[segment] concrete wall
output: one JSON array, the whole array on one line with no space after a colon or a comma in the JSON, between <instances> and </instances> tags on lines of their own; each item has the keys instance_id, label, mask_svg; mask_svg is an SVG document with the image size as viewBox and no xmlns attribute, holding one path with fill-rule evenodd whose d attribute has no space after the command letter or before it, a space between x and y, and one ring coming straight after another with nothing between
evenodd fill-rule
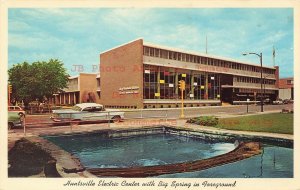
<instances>
[{"instance_id":1,"label":"concrete wall","mask_svg":"<svg viewBox=\"0 0 300 190\"><path fill-rule=\"evenodd\" d=\"M144 40L140 39L135 41L100 54L100 67L101 79L100 83L101 89L101 96L100 103L108 107L118 107L143 108L142 98L143 100L143 63L142 65L143 57L143 41ZM131 87L138 87L134 90L130 90ZM136 93L130 93L134 91Z\"/></svg>"},{"instance_id":2,"label":"concrete wall","mask_svg":"<svg viewBox=\"0 0 300 190\"><path fill-rule=\"evenodd\" d=\"M281 100L287 99L291 99L292 97L292 90L290 89L279 89L279 99L283 99Z\"/></svg>"},{"instance_id":3,"label":"concrete wall","mask_svg":"<svg viewBox=\"0 0 300 190\"><path fill-rule=\"evenodd\" d=\"M79 82L79 77L74 78L68 80L67 88L64 89L64 91L69 92L79 91L79 84L78 80Z\"/></svg>"},{"instance_id":4,"label":"concrete wall","mask_svg":"<svg viewBox=\"0 0 300 190\"><path fill-rule=\"evenodd\" d=\"M79 80L80 98L80 103L87 102L88 102L88 98L90 102L99 102L99 99L97 93L97 82L96 78L97 74L80 73ZM90 92L90 97L89 97L88 93L89 94Z\"/></svg>"}]
</instances>

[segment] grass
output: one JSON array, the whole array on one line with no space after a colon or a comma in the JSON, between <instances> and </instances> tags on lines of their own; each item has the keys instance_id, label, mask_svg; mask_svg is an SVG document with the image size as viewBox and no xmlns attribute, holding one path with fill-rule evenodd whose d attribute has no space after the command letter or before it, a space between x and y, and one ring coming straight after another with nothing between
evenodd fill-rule
<instances>
[{"instance_id":1,"label":"grass","mask_svg":"<svg viewBox=\"0 0 300 190\"><path fill-rule=\"evenodd\" d=\"M233 130L247 131L264 132L277 133L288 134L293 134L293 114L281 113L273 113L271 114L266 114L249 116L245 116L230 118L220 118L219 121L218 125L215 126L222 129Z\"/></svg>"}]
</instances>

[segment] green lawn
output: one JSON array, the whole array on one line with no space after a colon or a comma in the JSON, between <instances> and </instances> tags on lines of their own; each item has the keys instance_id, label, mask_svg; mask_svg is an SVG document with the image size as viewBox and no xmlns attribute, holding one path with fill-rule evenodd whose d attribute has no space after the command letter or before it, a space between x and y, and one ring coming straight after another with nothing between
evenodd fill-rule
<instances>
[{"instance_id":1,"label":"green lawn","mask_svg":"<svg viewBox=\"0 0 300 190\"><path fill-rule=\"evenodd\" d=\"M233 130L249 131L264 132L278 133L289 134L293 134L293 114L281 113L274 113L270 114L266 114L249 116L245 116L230 118L221 118L219 119L219 123L216 127L224 129Z\"/></svg>"}]
</instances>

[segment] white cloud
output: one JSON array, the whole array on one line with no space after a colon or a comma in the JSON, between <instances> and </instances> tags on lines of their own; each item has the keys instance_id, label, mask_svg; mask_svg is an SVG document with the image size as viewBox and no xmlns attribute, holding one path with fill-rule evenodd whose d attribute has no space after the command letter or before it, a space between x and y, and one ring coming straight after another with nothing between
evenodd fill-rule
<instances>
[{"instance_id":1,"label":"white cloud","mask_svg":"<svg viewBox=\"0 0 300 190\"><path fill-rule=\"evenodd\" d=\"M75 46L75 41L71 39L62 39L54 36L48 35L45 33L34 33L33 35L29 36L30 35L20 34L9 34L9 40L8 38L9 46L10 47L26 50L26 49L39 50L53 49L60 48L66 48Z\"/></svg>"},{"instance_id":2,"label":"white cloud","mask_svg":"<svg viewBox=\"0 0 300 190\"><path fill-rule=\"evenodd\" d=\"M99 52L113 47L120 44L125 43L138 37L143 37L145 41L192 51L205 52L205 37L207 34L208 40L208 53L225 57L236 59L241 59L255 63L259 62L256 56L241 57L241 53L249 51L264 53L264 60L267 64L271 64L271 56L272 46L279 44L283 47L291 48L291 44L281 44L290 40L291 33L290 26L286 23L291 21L288 13L289 18L281 19L282 15L278 15L260 10L248 11L241 10L235 11L220 9L169 9L117 8L115 9L105 8L99 9L21 9L21 11L12 12L10 20L9 47L12 51L33 51L37 54L27 54L28 57L32 56L38 58L40 54L43 58L48 53L49 57L57 57L61 58L68 64L94 64L98 64L99 58ZM278 62L285 60L280 60L279 56L291 56L293 55L285 52L281 53L278 49ZM290 60L283 63L291 65ZM29 31L24 34L25 30Z\"/></svg>"},{"instance_id":3,"label":"white cloud","mask_svg":"<svg viewBox=\"0 0 300 190\"><path fill-rule=\"evenodd\" d=\"M9 28L8 28L10 32L14 32L18 31L22 32L30 30L32 28L25 22L24 22L16 20L9 20Z\"/></svg>"}]
</instances>

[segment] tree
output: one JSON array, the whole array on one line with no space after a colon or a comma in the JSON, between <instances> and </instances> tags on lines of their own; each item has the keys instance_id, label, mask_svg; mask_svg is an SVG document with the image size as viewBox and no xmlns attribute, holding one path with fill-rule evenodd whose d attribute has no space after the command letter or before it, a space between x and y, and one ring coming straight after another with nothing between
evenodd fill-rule
<instances>
[{"instance_id":1,"label":"tree","mask_svg":"<svg viewBox=\"0 0 300 190\"><path fill-rule=\"evenodd\" d=\"M55 93L56 93L67 87L68 78L68 74L67 74L62 62L56 59L51 59L47 62L44 61L40 62L40 61L30 64L26 62L15 64L12 68L8 70L9 80L10 83L13 87L13 91L12 95L18 102L23 100L26 105L31 101L38 99L41 100L45 97L49 98Z\"/></svg>"}]
</instances>

